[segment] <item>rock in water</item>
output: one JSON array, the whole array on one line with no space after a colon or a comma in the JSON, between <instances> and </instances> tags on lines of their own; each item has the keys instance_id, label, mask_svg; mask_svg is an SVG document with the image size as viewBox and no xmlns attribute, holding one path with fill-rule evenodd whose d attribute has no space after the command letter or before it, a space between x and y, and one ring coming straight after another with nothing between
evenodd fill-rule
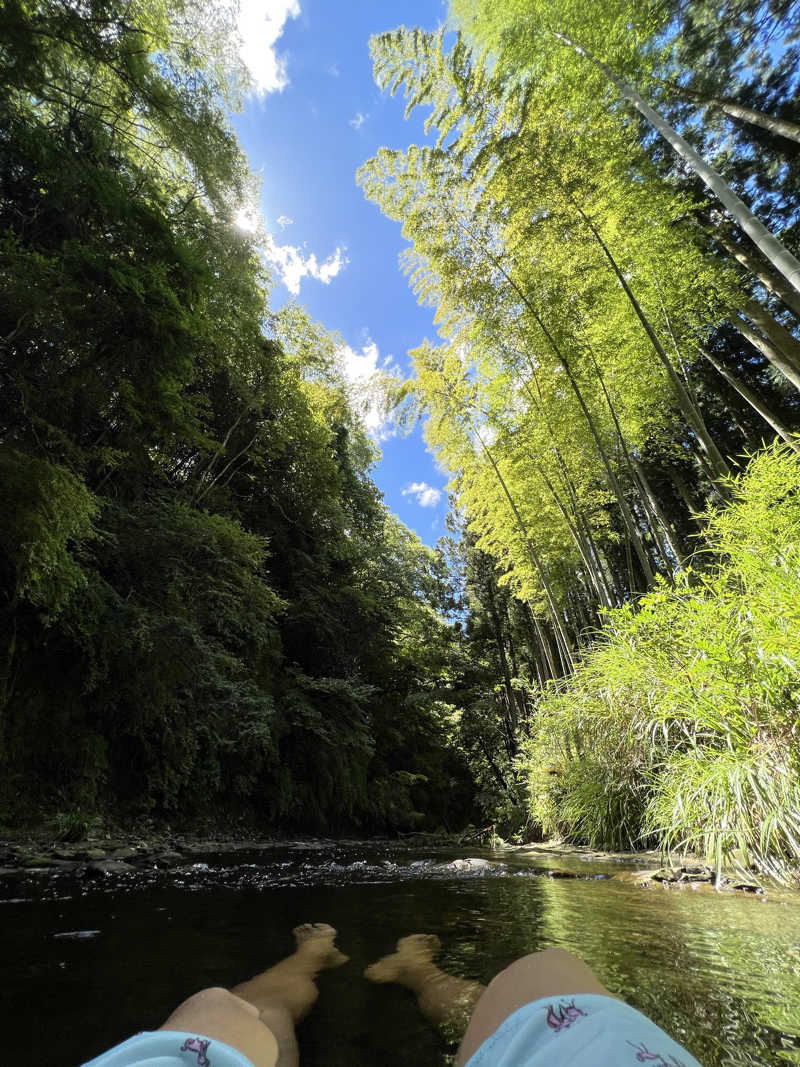
<instances>
[{"instance_id":1,"label":"rock in water","mask_svg":"<svg viewBox=\"0 0 800 1067\"><path fill-rule=\"evenodd\" d=\"M460 870L474 870L487 868L491 865L488 860L480 858L467 858L463 859L455 859L450 865L453 869Z\"/></svg>"},{"instance_id":2,"label":"rock in water","mask_svg":"<svg viewBox=\"0 0 800 1067\"><path fill-rule=\"evenodd\" d=\"M88 879L98 879L106 877L113 874L121 874L130 872L136 869L123 861L111 860L98 860L88 864L84 873L84 877Z\"/></svg>"}]
</instances>

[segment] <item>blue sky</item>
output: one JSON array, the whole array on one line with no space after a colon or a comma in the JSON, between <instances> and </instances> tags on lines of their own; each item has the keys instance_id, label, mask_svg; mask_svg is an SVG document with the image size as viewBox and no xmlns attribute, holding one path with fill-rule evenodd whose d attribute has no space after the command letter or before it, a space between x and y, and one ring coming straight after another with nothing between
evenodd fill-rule
<instances>
[{"instance_id":1,"label":"blue sky","mask_svg":"<svg viewBox=\"0 0 800 1067\"><path fill-rule=\"evenodd\" d=\"M262 183L261 211L267 235L267 249L277 281L272 300L274 308L294 298L307 307L313 318L341 334L348 348L342 358L355 377L388 360L406 370L408 350L436 333L430 309L420 308L398 266L398 254L405 245L398 224L386 220L355 184L355 170L382 145L401 148L424 139L420 117L403 121L403 99L382 96L373 82L368 43L370 35L402 25L436 29L446 16L445 4L435 0L242 0L243 58L260 86L233 120L239 139ZM408 437L392 436L379 441L384 456L373 475L389 507L429 545L444 532L446 476L438 470L417 429Z\"/></svg>"}]
</instances>

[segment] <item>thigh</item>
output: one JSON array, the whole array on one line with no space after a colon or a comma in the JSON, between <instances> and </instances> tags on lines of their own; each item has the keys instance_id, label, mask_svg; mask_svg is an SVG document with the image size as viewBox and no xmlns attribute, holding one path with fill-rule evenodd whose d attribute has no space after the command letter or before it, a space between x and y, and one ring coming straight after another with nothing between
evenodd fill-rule
<instances>
[{"instance_id":1,"label":"thigh","mask_svg":"<svg viewBox=\"0 0 800 1067\"><path fill-rule=\"evenodd\" d=\"M276 1067L278 1060L278 1041L266 1023L261 1021L259 1011L252 1005L222 988L209 988L201 991L180 1004L159 1029L192 1032L223 1042L242 1052L257 1067Z\"/></svg>"},{"instance_id":2,"label":"thigh","mask_svg":"<svg viewBox=\"0 0 800 1067\"><path fill-rule=\"evenodd\" d=\"M611 995L601 984L590 967L579 958L562 949L552 948L520 958L499 973L490 983L476 1005L460 1047L456 1063L460 1067L468 1060L504 1020L524 1005L545 997L589 993Z\"/></svg>"}]
</instances>

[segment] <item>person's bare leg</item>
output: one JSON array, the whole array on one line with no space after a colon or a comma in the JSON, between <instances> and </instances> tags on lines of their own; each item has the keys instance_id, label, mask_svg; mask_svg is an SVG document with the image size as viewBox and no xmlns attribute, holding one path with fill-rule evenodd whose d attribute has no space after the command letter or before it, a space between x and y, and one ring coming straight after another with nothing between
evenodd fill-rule
<instances>
[{"instance_id":1,"label":"person's bare leg","mask_svg":"<svg viewBox=\"0 0 800 1067\"><path fill-rule=\"evenodd\" d=\"M326 924L317 923L300 925L293 931L297 946L295 952L268 969L228 991L221 989L204 990L180 1005L160 1029L191 1031L220 1040L244 1052L257 1067L295 1067L299 1060L294 1027L310 1010L319 995L314 979L321 970L341 965L349 959L334 946L336 930Z\"/></svg>"},{"instance_id":2,"label":"person's bare leg","mask_svg":"<svg viewBox=\"0 0 800 1067\"><path fill-rule=\"evenodd\" d=\"M456 1058L456 1067L462 1067L490 1035L495 1032L504 1020L525 1004L542 998L588 994L612 995L599 981L589 966L578 957L562 949L552 948L517 959L492 980L475 1006Z\"/></svg>"},{"instance_id":3,"label":"person's bare leg","mask_svg":"<svg viewBox=\"0 0 800 1067\"><path fill-rule=\"evenodd\" d=\"M279 1041L270 1024L262 1024L257 1008L222 988L206 988L195 994L178 1006L158 1030L181 1031L198 1035L197 1040L210 1039L223 1042L243 1052L256 1067L275 1067L279 1060ZM198 1047L197 1051L204 1053L205 1049Z\"/></svg>"},{"instance_id":4,"label":"person's bare leg","mask_svg":"<svg viewBox=\"0 0 800 1067\"><path fill-rule=\"evenodd\" d=\"M441 947L438 937L428 934L413 934L400 939L395 952L384 957L367 968L363 975L373 982L401 984L414 992L423 1015L436 1025L449 1040L456 1041L463 1033L475 1004L486 988L476 982L443 972L432 960Z\"/></svg>"},{"instance_id":5,"label":"person's bare leg","mask_svg":"<svg viewBox=\"0 0 800 1067\"><path fill-rule=\"evenodd\" d=\"M296 951L270 968L233 988L231 992L257 1007L260 1012L279 1007L289 1014L294 1025L307 1015L319 995L314 979L322 969L338 967L349 959L335 947L336 930L331 926L321 923L309 923L297 927L293 932L297 946Z\"/></svg>"}]
</instances>

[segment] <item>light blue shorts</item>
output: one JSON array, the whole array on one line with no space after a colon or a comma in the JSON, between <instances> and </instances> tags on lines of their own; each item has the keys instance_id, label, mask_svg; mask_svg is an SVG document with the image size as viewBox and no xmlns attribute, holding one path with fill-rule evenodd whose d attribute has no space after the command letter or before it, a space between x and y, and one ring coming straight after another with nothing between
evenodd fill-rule
<instances>
[{"instance_id":1,"label":"light blue shorts","mask_svg":"<svg viewBox=\"0 0 800 1067\"><path fill-rule=\"evenodd\" d=\"M587 994L538 1000L524 1006L508 1017L471 1057L466 1067L589 1067L636 1067L641 1063L652 1067L700 1067L699 1062L648 1018L630 1006L612 997Z\"/></svg>"},{"instance_id":2,"label":"light blue shorts","mask_svg":"<svg viewBox=\"0 0 800 1067\"><path fill-rule=\"evenodd\" d=\"M253 1067L252 1061L241 1052L222 1042L186 1032L161 1030L163 1031L142 1032L85 1063L82 1067Z\"/></svg>"}]
</instances>

